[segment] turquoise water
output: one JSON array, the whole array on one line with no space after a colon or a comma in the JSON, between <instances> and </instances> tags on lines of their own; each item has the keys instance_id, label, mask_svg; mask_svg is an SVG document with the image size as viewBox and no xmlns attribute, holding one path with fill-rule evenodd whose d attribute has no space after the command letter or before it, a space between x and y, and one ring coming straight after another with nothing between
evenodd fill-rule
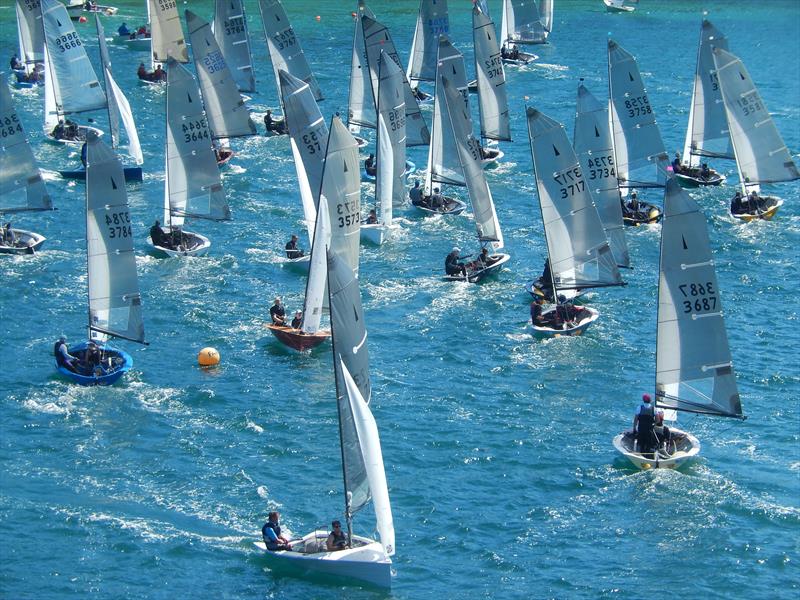
<instances>
[{"instance_id":1,"label":"turquoise water","mask_svg":"<svg viewBox=\"0 0 800 600\"><path fill-rule=\"evenodd\" d=\"M634 472L616 457L610 439L629 424L639 396L653 387L658 227L628 231L634 270L625 273L629 286L590 295L602 318L581 338L535 342L524 330L529 301L522 284L540 270L545 251L524 119L524 100L572 129L578 77L600 98L605 95L607 33L637 57L670 154L683 145L701 16L698 2L645 0L633 15L607 15L599 1L556 2L554 32L536 65L508 71L514 141L502 145L507 160L487 174L512 260L498 279L477 286L439 281L444 256L454 244L474 250L474 227L469 217L424 219L407 209L402 238L382 248L361 248L361 282L372 364L373 408L380 430L397 532L396 576L391 593L273 574L252 545L269 509L279 509L288 528L299 534L339 516L343 507L330 346L308 355L290 354L263 327L272 298L281 293L290 310L301 306L305 278L283 267L280 248L301 226L294 168L286 137L234 140L238 155L223 176L234 221L193 225L215 243L207 259L161 260L146 254L147 227L162 213L164 95L136 84L135 67L147 56L111 46L116 76L134 108L145 153L145 181L129 189L149 347L120 342L137 364L122 384L109 389L79 389L54 376L52 341L62 332L77 341L86 331L83 186L58 179L52 172L78 163L77 156L43 142L41 92L14 91L15 100L59 211L14 218L48 237L43 253L0 259L2 434L0 438L0 595L6 598L261 598L642 597L656 592L692 597L794 598L800 586L800 423L798 419L797 250L800 239L797 183L775 186L786 202L775 221L738 225L726 214L736 166L713 164L730 175L729 187L693 191L708 217L746 422L688 416L680 422L703 442L703 459L685 472ZM796 162L800 146L800 7L795 1L754 3L703 3L750 71ZM323 115L346 110L351 37L350 3L289 1L285 4L325 95ZM247 2L260 89L250 102L256 114L278 105L256 3ZM407 57L417 1L370 3ZM451 0L451 38L471 62L470 2ZM5 0L0 16L0 58L16 50L13 7ZM106 29L143 20L142 3L125 1ZM221 351L222 365L211 372L196 368L196 352L209 344ZM371 533L373 518L368 508L356 517L357 532ZM190 7L208 19L212 4L205 0ZM425 164L423 150L411 149L409 159ZM94 27L78 30L89 40Z\"/></svg>"}]
</instances>

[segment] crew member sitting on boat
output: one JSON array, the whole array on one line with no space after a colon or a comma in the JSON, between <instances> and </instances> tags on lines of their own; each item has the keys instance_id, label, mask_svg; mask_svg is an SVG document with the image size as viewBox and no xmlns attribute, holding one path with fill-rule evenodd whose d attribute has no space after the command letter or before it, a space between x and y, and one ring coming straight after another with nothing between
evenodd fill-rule
<instances>
[{"instance_id":1,"label":"crew member sitting on boat","mask_svg":"<svg viewBox=\"0 0 800 600\"><path fill-rule=\"evenodd\" d=\"M124 21L121 26L118 29L118 35L121 37L129 37L131 33L131 32L127 27L126 23Z\"/></svg>"},{"instance_id":2,"label":"crew member sitting on boat","mask_svg":"<svg viewBox=\"0 0 800 600\"><path fill-rule=\"evenodd\" d=\"M159 63L153 72L148 72L143 63L140 64L137 70L137 75L139 79L152 82L165 82L167 79L167 74Z\"/></svg>"},{"instance_id":3,"label":"crew member sitting on boat","mask_svg":"<svg viewBox=\"0 0 800 600\"><path fill-rule=\"evenodd\" d=\"M672 164L673 174L677 174L681 173L682 169L680 154L676 151Z\"/></svg>"},{"instance_id":4,"label":"crew member sitting on boat","mask_svg":"<svg viewBox=\"0 0 800 600\"><path fill-rule=\"evenodd\" d=\"M655 410L649 394L646 393L642 395L642 402L637 409L633 421L633 432L636 438L636 442L637 446L636 451L641 454L653 453L654 443L653 428L655 420Z\"/></svg>"},{"instance_id":5,"label":"crew member sitting on boat","mask_svg":"<svg viewBox=\"0 0 800 600\"><path fill-rule=\"evenodd\" d=\"M2 239L3 245L10 247L16 246L17 241L16 236L11 226L11 222L7 222L4 227L2 233Z\"/></svg>"},{"instance_id":6,"label":"crew member sitting on boat","mask_svg":"<svg viewBox=\"0 0 800 600\"><path fill-rule=\"evenodd\" d=\"M512 46L509 50L505 44L501 48L501 56L503 59L516 60L519 58L519 50L516 46Z\"/></svg>"},{"instance_id":7,"label":"crew member sitting on boat","mask_svg":"<svg viewBox=\"0 0 800 600\"><path fill-rule=\"evenodd\" d=\"M542 313L543 311L544 297L538 296L530 303L530 312L532 324L537 327L543 327L547 326L547 321Z\"/></svg>"},{"instance_id":8,"label":"crew member sitting on boat","mask_svg":"<svg viewBox=\"0 0 800 600\"><path fill-rule=\"evenodd\" d=\"M24 65L16 54L13 54L12 58L10 60L10 65L11 69L15 71L24 69Z\"/></svg>"},{"instance_id":9,"label":"crew member sitting on boat","mask_svg":"<svg viewBox=\"0 0 800 600\"><path fill-rule=\"evenodd\" d=\"M763 209L765 204L762 198L758 194L754 189L750 194L748 198L748 212L754 214L759 214Z\"/></svg>"},{"instance_id":10,"label":"crew member sitting on boat","mask_svg":"<svg viewBox=\"0 0 800 600\"><path fill-rule=\"evenodd\" d=\"M663 450L668 451L670 442L672 438L672 434L669 428L663 424L664 420L664 413L660 409L655 416L655 422L653 428L654 439L658 450Z\"/></svg>"},{"instance_id":11,"label":"crew member sitting on boat","mask_svg":"<svg viewBox=\"0 0 800 600\"><path fill-rule=\"evenodd\" d=\"M445 262L446 275L457 275L459 274L465 277L467 276L467 272L466 265L458 261L463 257L459 257L460 249L455 246L447 256Z\"/></svg>"},{"instance_id":12,"label":"crew member sitting on boat","mask_svg":"<svg viewBox=\"0 0 800 600\"><path fill-rule=\"evenodd\" d=\"M288 134L288 128L285 119L283 120L275 121L272 116L271 109L268 109L265 114L264 119L263 119L267 133L272 132L282 135Z\"/></svg>"},{"instance_id":13,"label":"crew member sitting on boat","mask_svg":"<svg viewBox=\"0 0 800 600\"><path fill-rule=\"evenodd\" d=\"M159 220L156 220L150 229L149 233L152 243L156 246L165 247L169 247L169 236L166 235L160 225Z\"/></svg>"},{"instance_id":14,"label":"crew member sitting on boat","mask_svg":"<svg viewBox=\"0 0 800 600\"><path fill-rule=\"evenodd\" d=\"M412 205L418 206L423 204L423 190L420 186L419 180L415 180L414 186L409 192L409 198L411 199Z\"/></svg>"},{"instance_id":15,"label":"crew member sitting on boat","mask_svg":"<svg viewBox=\"0 0 800 600\"><path fill-rule=\"evenodd\" d=\"M87 348L84 352L83 359L81 363L81 368L86 375L90 375L101 376L105 373L101 365L102 363L102 353L100 349L94 341L88 341Z\"/></svg>"},{"instance_id":16,"label":"crew member sitting on boat","mask_svg":"<svg viewBox=\"0 0 800 600\"><path fill-rule=\"evenodd\" d=\"M150 36L150 33L147 29L146 25L142 25L136 30L136 35L141 36Z\"/></svg>"},{"instance_id":17,"label":"crew member sitting on boat","mask_svg":"<svg viewBox=\"0 0 800 600\"><path fill-rule=\"evenodd\" d=\"M54 354L58 366L63 367L72 372L77 372L79 361L79 359L68 352L67 339L62 334L54 345Z\"/></svg>"},{"instance_id":18,"label":"crew member sitting on boat","mask_svg":"<svg viewBox=\"0 0 800 600\"><path fill-rule=\"evenodd\" d=\"M480 254L475 261L469 263L468 267L473 270L480 270L484 269L488 267L492 261L489 255L487 247L483 247Z\"/></svg>"},{"instance_id":19,"label":"crew member sitting on boat","mask_svg":"<svg viewBox=\"0 0 800 600\"><path fill-rule=\"evenodd\" d=\"M631 212L636 213L639 211L640 207L636 190L632 190L630 194L629 203L628 201L627 209Z\"/></svg>"},{"instance_id":20,"label":"crew member sitting on boat","mask_svg":"<svg viewBox=\"0 0 800 600\"><path fill-rule=\"evenodd\" d=\"M347 540L346 535L342 530L340 520L334 520L331 525L332 530L326 541L326 548L328 552L344 550L347 548Z\"/></svg>"},{"instance_id":21,"label":"crew member sitting on boat","mask_svg":"<svg viewBox=\"0 0 800 600\"><path fill-rule=\"evenodd\" d=\"M297 246L298 237L294 234L292 234L290 241L286 243L285 247L286 253L287 258L292 259L296 259L304 256L304 251Z\"/></svg>"},{"instance_id":22,"label":"crew member sitting on boat","mask_svg":"<svg viewBox=\"0 0 800 600\"><path fill-rule=\"evenodd\" d=\"M416 87L412 88L412 93L415 99L420 101L425 100L430 97L428 94L421 90L420 90L419 86L414 86Z\"/></svg>"},{"instance_id":23,"label":"crew member sitting on boat","mask_svg":"<svg viewBox=\"0 0 800 600\"><path fill-rule=\"evenodd\" d=\"M275 297L274 303L270 309L270 315L273 325L284 326L286 325L285 310L280 297Z\"/></svg>"},{"instance_id":24,"label":"crew member sitting on boat","mask_svg":"<svg viewBox=\"0 0 800 600\"><path fill-rule=\"evenodd\" d=\"M731 202L730 209L732 214L742 214L748 212L748 206L741 192L737 190Z\"/></svg>"},{"instance_id":25,"label":"crew member sitting on boat","mask_svg":"<svg viewBox=\"0 0 800 600\"><path fill-rule=\"evenodd\" d=\"M437 187L433 189L433 192L428 200L429 206L432 210L440 210L444 207L445 203L444 198L440 192L440 188Z\"/></svg>"},{"instance_id":26,"label":"crew member sitting on boat","mask_svg":"<svg viewBox=\"0 0 800 600\"><path fill-rule=\"evenodd\" d=\"M301 310L297 310L294 317L291 322L291 329L300 329L303 320L302 317L303 314Z\"/></svg>"},{"instance_id":27,"label":"crew member sitting on boat","mask_svg":"<svg viewBox=\"0 0 800 600\"><path fill-rule=\"evenodd\" d=\"M375 209L371 209L368 216L366 220L366 224L378 224L378 221Z\"/></svg>"},{"instance_id":28,"label":"crew member sitting on boat","mask_svg":"<svg viewBox=\"0 0 800 600\"><path fill-rule=\"evenodd\" d=\"M281 528L279 524L279 512L273 511L268 514L268 520L262 528L262 534L263 540L268 550L272 551L287 550L291 550L291 545L288 539L281 535Z\"/></svg>"},{"instance_id":29,"label":"crew member sitting on boat","mask_svg":"<svg viewBox=\"0 0 800 600\"><path fill-rule=\"evenodd\" d=\"M707 163L702 163L700 171L700 178L704 180L708 180L711 176L711 172L709 167Z\"/></svg>"},{"instance_id":30,"label":"crew member sitting on boat","mask_svg":"<svg viewBox=\"0 0 800 600\"><path fill-rule=\"evenodd\" d=\"M52 132L53 138L57 140L67 140L74 141L85 140L85 136L76 123L68 119L65 122L62 118L54 128Z\"/></svg>"},{"instance_id":31,"label":"crew member sitting on boat","mask_svg":"<svg viewBox=\"0 0 800 600\"><path fill-rule=\"evenodd\" d=\"M375 163L375 159L374 154L371 153L365 161L365 170L366 174L370 176L375 177L377 172L377 167Z\"/></svg>"}]
</instances>

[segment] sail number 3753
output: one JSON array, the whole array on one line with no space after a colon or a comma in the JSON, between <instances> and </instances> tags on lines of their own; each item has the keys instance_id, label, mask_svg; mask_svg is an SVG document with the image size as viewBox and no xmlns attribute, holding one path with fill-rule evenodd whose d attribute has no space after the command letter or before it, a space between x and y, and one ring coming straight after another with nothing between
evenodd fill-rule
<instances>
[{"instance_id":1,"label":"sail number 3753","mask_svg":"<svg viewBox=\"0 0 800 600\"><path fill-rule=\"evenodd\" d=\"M690 283L678 285L683 297L683 312L686 314L694 312L705 312L717 310L717 299L714 288L713 282L708 282L704 283Z\"/></svg>"}]
</instances>

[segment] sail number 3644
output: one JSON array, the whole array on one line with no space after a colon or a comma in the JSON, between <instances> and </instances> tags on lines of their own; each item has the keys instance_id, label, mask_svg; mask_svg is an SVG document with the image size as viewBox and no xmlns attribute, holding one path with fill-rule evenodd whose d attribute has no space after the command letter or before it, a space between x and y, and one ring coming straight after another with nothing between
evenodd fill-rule
<instances>
[{"instance_id":1,"label":"sail number 3644","mask_svg":"<svg viewBox=\"0 0 800 600\"><path fill-rule=\"evenodd\" d=\"M681 284L679 288L683 296L683 311L685 314L717 310L717 298L715 294L713 281L704 283L693 283Z\"/></svg>"}]
</instances>

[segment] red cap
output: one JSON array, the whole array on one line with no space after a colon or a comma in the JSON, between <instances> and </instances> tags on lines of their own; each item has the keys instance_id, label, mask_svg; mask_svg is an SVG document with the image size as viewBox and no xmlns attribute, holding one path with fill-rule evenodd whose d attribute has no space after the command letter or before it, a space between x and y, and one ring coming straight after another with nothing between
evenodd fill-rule
<instances>
[{"instance_id":1,"label":"red cap","mask_svg":"<svg viewBox=\"0 0 800 600\"><path fill-rule=\"evenodd\" d=\"M648 393L644 393L642 396L642 400L645 402L649 402L651 401L651 397Z\"/></svg>"}]
</instances>

